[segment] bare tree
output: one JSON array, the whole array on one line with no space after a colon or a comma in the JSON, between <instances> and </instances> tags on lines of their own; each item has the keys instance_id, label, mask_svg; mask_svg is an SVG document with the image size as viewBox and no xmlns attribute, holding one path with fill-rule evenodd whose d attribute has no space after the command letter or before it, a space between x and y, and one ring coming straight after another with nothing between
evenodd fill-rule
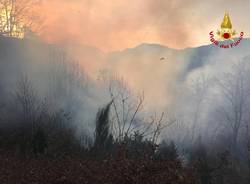
<instances>
[{"instance_id":1,"label":"bare tree","mask_svg":"<svg viewBox=\"0 0 250 184\"><path fill-rule=\"evenodd\" d=\"M247 62L243 61L233 65L233 70L230 72L224 74L224 78L221 80L217 79L217 83L223 99L223 104L220 108L220 113L221 113L226 124L230 129L232 134L231 147L233 154L237 150L237 146L240 129L242 128L243 122L247 121L247 114L249 103L250 92L249 77L249 66Z\"/></svg>"},{"instance_id":2,"label":"bare tree","mask_svg":"<svg viewBox=\"0 0 250 184\"><path fill-rule=\"evenodd\" d=\"M22 76L17 85L17 89L15 93L16 103L17 101L17 106L20 107L20 112L21 120L24 122L22 123L27 123L32 126L30 127L33 135L35 123L38 117L38 114L40 114L41 107L42 104L31 83L25 75L23 78Z\"/></svg>"},{"instance_id":3,"label":"bare tree","mask_svg":"<svg viewBox=\"0 0 250 184\"><path fill-rule=\"evenodd\" d=\"M17 88L14 94L14 104L12 104L12 112L8 116L14 116L14 123L16 132L13 135L17 136L18 143L20 151L25 154L29 150L33 149L33 151L37 150L45 150L39 148L45 148L45 144L39 146L40 142L39 138L42 133L41 125L44 115L47 111L47 107L45 103L40 99L36 91L33 87L32 83L28 80L27 76L22 76L17 84ZM46 141L42 137L41 141Z\"/></svg>"},{"instance_id":4,"label":"bare tree","mask_svg":"<svg viewBox=\"0 0 250 184\"><path fill-rule=\"evenodd\" d=\"M152 120L148 123L147 121L145 124L141 131L143 136L146 137L150 136L151 137L151 141L155 144L157 144L159 139L159 137L162 132L162 130L176 123L178 121L174 118L170 118L170 117L165 114L167 113L162 112L159 116L157 113L153 113L155 114L149 118Z\"/></svg>"},{"instance_id":5,"label":"bare tree","mask_svg":"<svg viewBox=\"0 0 250 184\"><path fill-rule=\"evenodd\" d=\"M146 113L144 110L145 98L143 93L135 95L128 86L124 79L115 76L111 76L107 78L103 77L108 86L108 90L110 97L112 101L110 115L111 126L112 132L115 138L121 143L126 137L131 136L136 132L144 137L150 138L153 143L157 142L159 137L162 130L168 126L169 126L175 122L174 118L170 120L166 113L154 113L154 115L147 117Z\"/></svg>"},{"instance_id":6,"label":"bare tree","mask_svg":"<svg viewBox=\"0 0 250 184\"><path fill-rule=\"evenodd\" d=\"M34 18L32 14L32 9L38 1L39 0L0 0L0 33L5 36L23 38L25 33L26 29L31 29L33 26L34 22Z\"/></svg>"},{"instance_id":7,"label":"bare tree","mask_svg":"<svg viewBox=\"0 0 250 184\"><path fill-rule=\"evenodd\" d=\"M122 140L124 136L129 134L135 129L134 125L138 123L139 123L137 117L141 110L142 110L144 101L144 94L139 95L135 98L124 80L116 77L114 77L109 80L109 92L110 96L113 101L111 111L111 119L114 133L115 133L118 139L118 140Z\"/></svg>"},{"instance_id":8,"label":"bare tree","mask_svg":"<svg viewBox=\"0 0 250 184\"><path fill-rule=\"evenodd\" d=\"M208 89L210 85L210 80L207 76L203 75L202 76L192 80L191 87L193 99L193 116L191 129L190 134L191 132L191 141L195 141L194 140L196 137L196 133L198 122L200 118L202 111L203 104L206 98Z\"/></svg>"},{"instance_id":9,"label":"bare tree","mask_svg":"<svg viewBox=\"0 0 250 184\"><path fill-rule=\"evenodd\" d=\"M69 110L75 106L72 104L79 102L79 93L88 93L88 86L89 80L83 69L81 67L78 61L76 61L63 51L61 50L56 50L52 49L50 56L50 66L47 77L48 77L48 98L51 107L60 106L61 108ZM61 106L63 103L66 107Z\"/></svg>"}]
</instances>

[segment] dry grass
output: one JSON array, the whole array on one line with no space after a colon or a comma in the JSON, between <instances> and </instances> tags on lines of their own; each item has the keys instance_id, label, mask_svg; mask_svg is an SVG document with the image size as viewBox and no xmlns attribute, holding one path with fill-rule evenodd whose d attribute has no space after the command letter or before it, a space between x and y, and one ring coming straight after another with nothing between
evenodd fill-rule
<instances>
[{"instance_id":1,"label":"dry grass","mask_svg":"<svg viewBox=\"0 0 250 184\"><path fill-rule=\"evenodd\" d=\"M146 158L137 160L122 158L112 159L114 158L108 158L101 161L77 157L67 157L55 159L44 157L34 157L26 158L9 154L0 154L0 183L3 184L88 184L141 184L196 184L191 170L183 169L179 162L159 161L154 161Z\"/></svg>"}]
</instances>

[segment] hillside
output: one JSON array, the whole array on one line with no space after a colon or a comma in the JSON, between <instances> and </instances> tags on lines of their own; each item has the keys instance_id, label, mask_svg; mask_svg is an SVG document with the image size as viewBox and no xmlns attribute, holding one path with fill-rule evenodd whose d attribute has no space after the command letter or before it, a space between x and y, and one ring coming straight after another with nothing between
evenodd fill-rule
<instances>
[{"instance_id":1,"label":"hillside","mask_svg":"<svg viewBox=\"0 0 250 184\"><path fill-rule=\"evenodd\" d=\"M249 81L250 77L249 50L250 43L249 39L243 40L240 46L233 49L220 49L211 45L179 50L173 49L157 44L142 44L136 47L106 54L95 48L82 45L58 46L36 41L15 39L0 37L0 157L3 161L0 170L0 182L5 183L111 183L149 183L178 183L182 184L209 183L221 183L221 177L228 183L247 183L250 166L244 162L249 159L249 151L248 144L249 138L248 127L244 124L250 122L248 114L250 99L249 95L250 85ZM103 70L112 77L104 80L97 80L94 71ZM232 123L238 126L237 134L231 134L235 129ZM233 121L238 118L238 113L243 118L239 121Z\"/></svg>"}]
</instances>

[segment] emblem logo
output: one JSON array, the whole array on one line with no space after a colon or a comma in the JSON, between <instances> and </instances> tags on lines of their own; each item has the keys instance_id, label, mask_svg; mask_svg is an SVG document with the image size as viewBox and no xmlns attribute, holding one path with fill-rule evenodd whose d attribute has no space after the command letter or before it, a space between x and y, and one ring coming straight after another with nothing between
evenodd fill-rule
<instances>
[{"instance_id":1,"label":"emblem logo","mask_svg":"<svg viewBox=\"0 0 250 184\"><path fill-rule=\"evenodd\" d=\"M216 39L215 40L214 36L215 38L214 33L212 30L209 34L210 36L210 41L215 45L221 48L231 48L236 46L240 44L241 40L243 39L244 33L242 32L241 31L240 35L236 41L235 41L237 33L236 32L233 28L232 23L230 18L229 13L226 12L224 16L224 18L221 24L221 28L219 30L218 29L216 34L218 38Z\"/></svg>"}]
</instances>

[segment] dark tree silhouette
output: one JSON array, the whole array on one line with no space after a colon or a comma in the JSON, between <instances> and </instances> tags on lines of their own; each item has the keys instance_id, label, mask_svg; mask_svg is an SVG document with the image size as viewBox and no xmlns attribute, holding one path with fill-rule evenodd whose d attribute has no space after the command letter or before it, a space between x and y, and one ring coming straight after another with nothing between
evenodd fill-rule
<instances>
[{"instance_id":1,"label":"dark tree silhouette","mask_svg":"<svg viewBox=\"0 0 250 184\"><path fill-rule=\"evenodd\" d=\"M98 150L104 150L108 148L112 143L112 139L113 140L111 133L110 135L109 124L109 117L110 107L113 102L112 100L111 102L102 109L100 109L97 115L96 123L95 136L94 148Z\"/></svg>"}]
</instances>

